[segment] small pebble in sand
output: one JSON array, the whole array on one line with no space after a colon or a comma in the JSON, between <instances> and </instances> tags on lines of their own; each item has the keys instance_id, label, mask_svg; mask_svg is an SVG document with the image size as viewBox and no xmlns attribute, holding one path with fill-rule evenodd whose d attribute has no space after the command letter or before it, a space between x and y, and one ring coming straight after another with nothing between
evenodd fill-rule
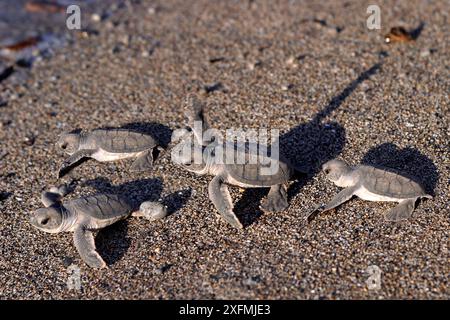
<instances>
[{"instance_id":1,"label":"small pebble in sand","mask_svg":"<svg viewBox=\"0 0 450 320\"><path fill-rule=\"evenodd\" d=\"M286 60L285 62L287 66L292 68L296 68L298 67L297 58L294 56L289 56Z\"/></svg>"},{"instance_id":2,"label":"small pebble in sand","mask_svg":"<svg viewBox=\"0 0 450 320\"><path fill-rule=\"evenodd\" d=\"M95 13L91 15L91 20L95 22L97 22L101 21L101 16L99 14Z\"/></svg>"},{"instance_id":3,"label":"small pebble in sand","mask_svg":"<svg viewBox=\"0 0 450 320\"><path fill-rule=\"evenodd\" d=\"M295 56L293 55L292 55L287 58L285 62L287 66L292 68L296 68L299 66L298 62L306 58L307 55L303 54Z\"/></svg>"},{"instance_id":4,"label":"small pebble in sand","mask_svg":"<svg viewBox=\"0 0 450 320\"><path fill-rule=\"evenodd\" d=\"M260 278L257 276L253 277L250 277L244 280L243 283L248 286L253 286L257 285L260 281Z\"/></svg>"},{"instance_id":5,"label":"small pebble in sand","mask_svg":"<svg viewBox=\"0 0 450 320\"><path fill-rule=\"evenodd\" d=\"M34 135L27 135L24 140L24 144L27 146L31 146L34 145L36 138Z\"/></svg>"},{"instance_id":6,"label":"small pebble in sand","mask_svg":"<svg viewBox=\"0 0 450 320\"><path fill-rule=\"evenodd\" d=\"M249 70L253 70L257 67L261 66L262 64L262 62L258 60L256 60L254 61L249 62L248 61L247 66Z\"/></svg>"},{"instance_id":7,"label":"small pebble in sand","mask_svg":"<svg viewBox=\"0 0 450 320\"><path fill-rule=\"evenodd\" d=\"M431 53L429 49L423 49L422 51L421 49L420 56L420 57L425 58L423 57L428 57L430 54Z\"/></svg>"}]
</instances>

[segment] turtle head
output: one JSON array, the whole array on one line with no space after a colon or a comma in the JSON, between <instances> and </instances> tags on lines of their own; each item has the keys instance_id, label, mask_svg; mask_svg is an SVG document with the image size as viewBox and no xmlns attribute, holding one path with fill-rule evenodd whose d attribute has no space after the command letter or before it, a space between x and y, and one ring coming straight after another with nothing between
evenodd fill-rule
<instances>
[{"instance_id":1,"label":"turtle head","mask_svg":"<svg viewBox=\"0 0 450 320\"><path fill-rule=\"evenodd\" d=\"M65 151L66 153L71 154L75 153L79 148L81 134L78 132L66 132L62 134L61 135L57 143L57 146Z\"/></svg>"},{"instance_id":2,"label":"turtle head","mask_svg":"<svg viewBox=\"0 0 450 320\"><path fill-rule=\"evenodd\" d=\"M195 143L195 139L192 139L192 134L189 136L185 136L184 139L175 146L172 151L172 161L180 165L187 170L199 174L204 174L208 173L209 164L213 163L214 159L214 147L208 146L203 146Z\"/></svg>"},{"instance_id":3,"label":"turtle head","mask_svg":"<svg viewBox=\"0 0 450 320\"><path fill-rule=\"evenodd\" d=\"M32 216L30 220L31 225L36 228L42 231L49 233L56 233L60 232L63 225L63 216L62 211L59 207L51 206L46 208L41 208L35 211Z\"/></svg>"},{"instance_id":4,"label":"turtle head","mask_svg":"<svg viewBox=\"0 0 450 320\"><path fill-rule=\"evenodd\" d=\"M327 179L338 185L339 185L342 180L346 177L351 170L347 163L341 160L335 159L325 163L322 167L322 170L325 174Z\"/></svg>"}]
</instances>

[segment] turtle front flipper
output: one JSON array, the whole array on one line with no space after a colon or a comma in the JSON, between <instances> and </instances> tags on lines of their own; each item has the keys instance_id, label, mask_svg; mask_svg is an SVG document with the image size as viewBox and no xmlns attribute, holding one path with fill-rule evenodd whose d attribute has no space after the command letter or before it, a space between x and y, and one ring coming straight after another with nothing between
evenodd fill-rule
<instances>
[{"instance_id":1,"label":"turtle front flipper","mask_svg":"<svg viewBox=\"0 0 450 320\"><path fill-rule=\"evenodd\" d=\"M213 141L204 141L203 133L210 128L209 124L204 114L204 103L200 101L196 94L192 94L187 97L186 102L186 109L185 114L188 118L189 126L192 130L197 141L201 145L207 145Z\"/></svg>"},{"instance_id":2,"label":"turtle front flipper","mask_svg":"<svg viewBox=\"0 0 450 320\"><path fill-rule=\"evenodd\" d=\"M87 158L91 158L94 152L94 150L79 150L73 154L67 159L64 161L58 173L58 178L62 178L64 176L69 172L77 165L79 164L79 162Z\"/></svg>"},{"instance_id":3,"label":"turtle front flipper","mask_svg":"<svg viewBox=\"0 0 450 320\"><path fill-rule=\"evenodd\" d=\"M225 220L233 226L239 229L243 229L243 226L236 216L233 211L233 205L232 201L231 196L226 185L223 180L220 176L215 176L208 186L209 197L220 214Z\"/></svg>"},{"instance_id":4,"label":"turtle front flipper","mask_svg":"<svg viewBox=\"0 0 450 320\"><path fill-rule=\"evenodd\" d=\"M43 191L41 195L41 201L45 207L49 207L56 204L60 203L62 198L62 195L59 194L54 192L48 191Z\"/></svg>"},{"instance_id":5,"label":"turtle front flipper","mask_svg":"<svg viewBox=\"0 0 450 320\"><path fill-rule=\"evenodd\" d=\"M415 200L417 199L408 199L401 201L397 206L389 210L384 216L387 221L398 222L402 220L405 220L411 217L415 206Z\"/></svg>"},{"instance_id":6,"label":"turtle front flipper","mask_svg":"<svg viewBox=\"0 0 450 320\"><path fill-rule=\"evenodd\" d=\"M102 268L106 267L106 264L96 250L93 233L84 226L79 226L74 232L74 243L83 261L88 265L93 268Z\"/></svg>"},{"instance_id":7,"label":"turtle front flipper","mask_svg":"<svg viewBox=\"0 0 450 320\"><path fill-rule=\"evenodd\" d=\"M41 194L41 201L45 207L49 207L53 205L58 204L60 203L63 197L69 193L69 190L66 185L63 184L58 187L51 187L48 192L44 190Z\"/></svg>"},{"instance_id":8,"label":"turtle front flipper","mask_svg":"<svg viewBox=\"0 0 450 320\"><path fill-rule=\"evenodd\" d=\"M287 191L284 185L279 184L271 187L266 199L262 201L260 208L264 211L269 212L279 212L285 210L288 206Z\"/></svg>"},{"instance_id":9,"label":"turtle front flipper","mask_svg":"<svg viewBox=\"0 0 450 320\"><path fill-rule=\"evenodd\" d=\"M333 209L347 201L352 198L356 190L356 187L352 186L342 190L326 205L322 211L323 212Z\"/></svg>"},{"instance_id":10,"label":"turtle front flipper","mask_svg":"<svg viewBox=\"0 0 450 320\"><path fill-rule=\"evenodd\" d=\"M145 171L152 168L153 164L153 150L148 150L141 153L132 164L131 169L133 171Z\"/></svg>"}]
</instances>

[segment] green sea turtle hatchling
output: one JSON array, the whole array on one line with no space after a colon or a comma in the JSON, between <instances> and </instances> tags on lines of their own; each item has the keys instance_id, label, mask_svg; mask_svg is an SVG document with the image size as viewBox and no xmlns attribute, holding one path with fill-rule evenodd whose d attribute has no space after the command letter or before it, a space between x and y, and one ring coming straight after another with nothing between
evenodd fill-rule
<instances>
[{"instance_id":1,"label":"green sea turtle hatchling","mask_svg":"<svg viewBox=\"0 0 450 320\"><path fill-rule=\"evenodd\" d=\"M151 136L146 134L135 132L125 129L98 129L88 132L87 131L63 133L56 144L71 156L63 162L58 174L60 178L66 174L81 160L87 158L92 158L102 162L112 161L129 158L137 158L132 165L131 169L135 171L142 171L151 168L153 163L153 148L157 147L157 141Z\"/></svg>"},{"instance_id":2,"label":"green sea turtle hatchling","mask_svg":"<svg viewBox=\"0 0 450 320\"><path fill-rule=\"evenodd\" d=\"M106 267L106 264L96 250L94 239L93 231L101 229L127 217L131 215L137 217L144 217L150 220L156 220L165 217L167 213L167 209L160 203L147 201L140 205L138 210L123 196L116 194L98 194L72 200L65 202L61 202L63 196L68 192L64 186L59 188L53 187L48 191L42 193L41 200L45 207L36 210L30 220L30 223L39 230L50 233L56 233L69 231L74 233L73 235L74 243L81 257L90 267L97 268L101 268Z\"/></svg>"},{"instance_id":3,"label":"green sea turtle hatchling","mask_svg":"<svg viewBox=\"0 0 450 320\"><path fill-rule=\"evenodd\" d=\"M215 176L209 184L208 190L210 198L219 213L228 223L237 228L244 228L234 213L232 200L227 185L237 186L243 188L270 188L268 195L261 203L260 208L267 212L278 212L288 208L288 200L286 183L298 173L303 175L303 170L298 170L287 161L279 157L275 157L267 152L268 147L262 144L247 144L243 146L232 142L225 142L221 147L224 152L230 148L235 150L236 159L239 154L246 160L242 162L232 161L230 163L216 154L217 144L208 139L204 140L204 132L209 129L203 113L203 105L194 94L187 98L187 115L192 132L197 144L192 144L192 139L186 139L187 134L179 145L180 150L186 147L193 152L178 152L172 153L173 159L187 170L201 175L208 174ZM255 159L255 154L258 162L249 162L250 157ZM196 158L201 159L200 163L196 163ZM194 125L194 121L202 125ZM270 171L269 167L276 169Z\"/></svg>"},{"instance_id":4,"label":"green sea turtle hatchling","mask_svg":"<svg viewBox=\"0 0 450 320\"><path fill-rule=\"evenodd\" d=\"M345 188L334 197L323 209L323 211L330 210L349 200L354 195L364 200L373 201L384 201L397 202L400 204L390 210L385 215L385 219L389 221L399 221L411 217L417 199L422 198L432 198L432 196L427 194L422 186L411 179L383 168L379 168L367 165L361 165L354 167L350 167L344 161L335 159L324 164L322 169L328 179L338 186Z\"/></svg>"}]
</instances>

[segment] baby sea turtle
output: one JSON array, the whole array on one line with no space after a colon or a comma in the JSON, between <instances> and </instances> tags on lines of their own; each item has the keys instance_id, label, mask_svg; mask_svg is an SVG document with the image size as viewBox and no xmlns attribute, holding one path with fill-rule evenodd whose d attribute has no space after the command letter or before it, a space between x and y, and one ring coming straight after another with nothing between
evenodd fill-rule
<instances>
[{"instance_id":1,"label":"baby sea turtle","mask_svg":"<svg viewBox=\"0 0 450 320\"><path fill-rule=\"evenodd\" d=\"M137 158L132 165L131 169L137 171L142 171L151 168L153 163L153 150L157 145L156 140L149 135L132 131L125 129L98 129L88 132L87 131L63 133L56 144L71 156L64 161L58 174L60 178L66 174L81 160L87 158L92 158L102 162L112 161L129 158Z\"/></svg>"},{"instance_id":2,"label":"baby sea turtle","mask_svg":"<svg viewBox=\"0 0 450 320\"><path fill-rule=\"evenodd\" d=\"M203 133L210 128L204 116L204 106L195 95L190 95L187 100L189 126L193 129L194 143L185 136L184 141L177 146L181 149L186 147L190 152L173 153L174 159L187 170L202 175L209 174L214 176L208 187L209 197L220 214L228 223L237 228L244 228L233 211L233 203L227 185L237 186L243 188L270 188L267 198L261 202L260 208L267 212L278 212L287 208L288 202L286 183L298 174L304 174L303 170L297 169L286 160L281 157L275 157L269 152L270 148L262 144L247 144L243 145L227 142L219 144L210 139L203 140ZM224 154L230 149L234 149L236 156L230 163ZM246 161L240 162L234 161L241 156ZM223 150L222 154L216 153L219 149ZM201 125L193 125L195 121ZM253 157L253 162L248 161Z\"/></svg>"},{"instance_id":3,"label":"baby sea turtle","mask_svg":"<svg viewBox=\"0 0 450 320\"><path fill-rule=\"evenodd\" d=\"M144 217L150 220L155 220L160 219L166 216L167 212L165 207L159 203L146 201L142 203L138 210L123 196L116 194L100 194L79 198L62 203L61 201L68 189L64 186L59 188L53 187L48 191L42 193L41 200L45 207L36 210L30 220L30 224L40 230L49 233L56 233L69 231L74 232L73 238L75 246L85 263L94 268L101 268L106 267L106 264L96 250L94 239L93 231L101 229L127 217L131 215L137 217Z\"/></svg>"},{"instance_id":4,"label":"baby sea turtle","mask_svg":"<svg viewBox=\"0 0 450 320\"><path fill-rule=\"evenodd\" d=\"M354 167L350 167L344 161L335 159L328 162L323 165L323 170L327 178L336 185L346 188L340 192L324 207L323 211L330 210L349 200L353 196L355 195L364 200L373 201L384 201L397 202L400 204L390 210L385 215L385 219L389 221L399 221L411 217L417 199L422 198L432 198L432 196L427 194L422 186L411 179L383 168L378 168L366 165L361 165Z\"/></svg>"}]
</instances>

